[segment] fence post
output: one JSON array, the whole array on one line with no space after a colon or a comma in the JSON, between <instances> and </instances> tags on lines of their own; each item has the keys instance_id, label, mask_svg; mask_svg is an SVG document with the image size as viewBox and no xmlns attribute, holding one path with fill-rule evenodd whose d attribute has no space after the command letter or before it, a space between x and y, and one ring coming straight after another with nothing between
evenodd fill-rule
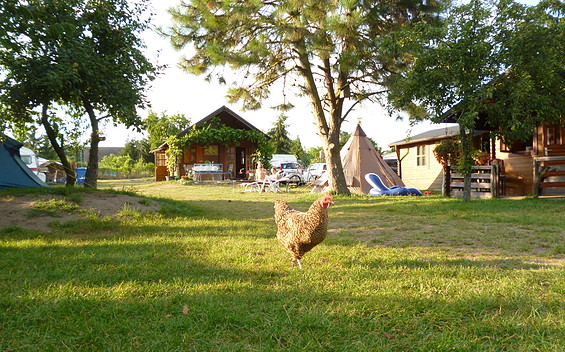
<instances>
[{"instance_id":1,"label":"fence post","mask_svg":"<svg viewBox=\"0 0 565 352\"><path fill-rule=\"evenodd\" d=\"M499 172L500 168L498 164L493 162L491 166L491 193L493 198L499 198L500 194L499 185L500 187L499 180L500 182L499 176Z\"/></svg>"},{"instance_id":2,"label":"fence post","mask_svg":"<svg viewBox=\"0 0 565 352\"><path fill-rule=\"evenodd\" d=\"M539 196L539 186L541 179L540 171L539 166L540 168L540 162L536 160L535 156L533 159L533 181L532 194L533 198L538 198Z\"/></svg>"}]
</instances>

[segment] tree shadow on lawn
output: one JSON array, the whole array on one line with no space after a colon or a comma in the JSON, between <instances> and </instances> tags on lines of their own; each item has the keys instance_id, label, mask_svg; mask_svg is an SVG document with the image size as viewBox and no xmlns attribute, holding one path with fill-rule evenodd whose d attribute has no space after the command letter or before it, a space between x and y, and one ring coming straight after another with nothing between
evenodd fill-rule
<instances>
[{"instance_id":1,"label":"tree shadow on lawn","mask_svg":"<svg viewBox=\"0 0 565 352\"><path fill-rule=\"evenodd\" d=\"M169 243L152 242L138 243L106 243L84 243L73 245L51 244L47 243L24 247L0 247L0 254L4 262L4 271L0 275L2 283L8 287L10 282L17 286L24 280L35 290L41 290L54 285L64 285L68 283L79 286L96 287L109 287L129 282L135 283L182 282L189 284L206 284L220 281L229 282L240 282L253 279L258 282L280 276L285 273L250 266L249 270L237 269L237 265L231 263L236 262L260 260L266 254L244 250L231 256L221 255L216 258L215 248L210 246L206 241L177 241ZM223 265L213 263L224 260ZM255 260L250 254L260 258Z\"/></svg>"},{"instance_id":2,"label":"tree shadow on lawn","mask_svg":"<svg viewBox=\"0 0 565 352\"><path fill-rule=\"evenodd\" d=\"M161 263L160 271L170 267L174 272L158 280L151 276L132 278L128 282L139 287L128 292L127 282L119 279L98 281L80 277L67 281L75 287L57 297L40 294L44 289L62 284L59 278L46 278L44 286L27 285L38 292L28 295L24 292L8 294L4 299L2 317L3 327L10 337L2 342L7 350L33 346L47 350L61 348L96 350L111 348L117 350L126 349L168 351L189 348L196 350L260 350L364 351L368 350L409 351L440 350L455 346L462 350L517 350L533 348L552 350L561 344L562 332L557 322L560 309L558 302L540 300L516 291L501 297L498 293L464 295L456 299L440 294L390 291L377 281L371 290L320 284L327 281L327 272L320 270L282 272L242 270L195 261L179 270L175 270L170 261ZM99 293L96 286L118 289L115 293ZM200 267L198 275L188 276L193 265ZM97 272L97 266L87 266L90 276ZM34 261L41 259L40 253L31 253ZM202 289L195 284L216 284ZM60 265L64 265L65 253L61 253ZM127 251L136 251L135 246L128 247ZM136 274L141 269L128 268Z\"/></svg>"},{"instance_id":3,"label":"tree shadow on lawn","mask_svg":"<svg viewBox=\"0 0 565 352\"><path fill-rule=\"evenodd\" d=\"M457 300L443 295L440 281L436 293L420 292L416 289L395 291L385 285L397 286L398 269L494 267L504 269L533 270L545 267L518 260L413 259L409 248L397 249L396 257L387 260L363 259L353 246L358 242L329 239L321 245L323 250L307 259L305 269L301 271L288 265L273 268L259 262L267 260L282 262L285 255L272 236L245 233L251 242L242 242L240 249L217 256L213 252L220 249L221 243L207 240L230 226L200 225L199 235L191 239L186 226L149 227L119 224L107 236L63 245L55 243L44 233L36 232L34 236L15 234L16 239L41 238L45 243L0 248L2 263L0 286L5 294L0 315L4 329L10 337L0 344L6 350L32 346L49 350L63 348L91 350L112 348L116 350L178 350L180 346L202 350L282 350L306 349L323 351L400 350L407 351L438 350L457 345L461 350L535 349L556 350L562 337L557 321L562 304L512 290L507 295L471 293ZM345 249L350 257L331 258L343 267L335 270L327 263L319 263L324 254ZM369 284L354 275L384 275L376 268L390 272L387 277ZM162 237L177 236L174 240L164 243ZM342 281L353 274L350 285ZM9 232L2 239L10 240ZM136 236L143 243L134 243Z\"/></svg>"},{"instance_id":4,"label":"tree shadow on lawn","mask_svg":"<svg viewBox=\"0 0 565 352\"><path fill-rule=\"evenodd\" d=\"M251 236L260 238L274 237L276 232L273 205L261 202L247 202L243 205L237 202L213 201L193 202L151 198L162 203L161 209L156 213L141 213L134 211L119 213L114 216L94 216L88 214L81 218L60 223L58 218L54 218L45 230L31 229L26 228L25 219L17 226L6 226L0 230L0 235L15 239L30 239L47 235L47 238L57 239L69 237L90 238L102 238L119 236L126 238L157 235L166 237L175 236L202 236L221 237L243 235L247 237ZM215 205L209 205L221 202L222 207Z\"/></svg>"},{"instance_id":5,"label":"tree shadow on lawn","mask_svg":"<svg viewBox=\"0 0 565 352\"><path fill-rule=\"evenodd\" d=\"M263 201L257 200L234 201L224 200L196 201L180 201L154 198L158 201L162 201L166 210L157 214L142 214L139 218L126 216L115 218L108 217L83 219L63 224L53 224L54 231L47 235L40 231L29 231L16 227L0 230L0 234L8 239L29 239L45 236L52 239L72 238L99 239L150 237L158 236L165 238L175 237L184 238L205 236L210 238L225 237L234 237L262 239L272 239L276 247L276 227L272 200L267 198ZM367 220L365 208L376 209L382 208L383 204L403 204L401 208L413 207L409 201L392 201L382 200L373 205L370 199L340 200L337 206L330 209L330 232L327 239L321 246L330 245L331 242L349 246L356 245L360 242L370 247L379 246L394 248L404 248L408 246L453 249L454 253L463 251L471 243L471 251L504 253L508 251L489 239L501 236L487 233L478 237L458 237L444 232L441 224L431 225L421 225L417 223L418 219L410 216L404 220L403 215L397 215L398 211L386 212L395 219L392 223L392 228L380 228L357 230L356 226L364 226L372 220ZM312 202L299 200L289 203L300 210L306 210ZM511 252L511 256L537 255L530 250L517 254ZM404 230L397 230L398 226L409 226ZM501 266L518 265L499 262ZM151 219L151 221L139 221L139 219ZM408 224L398 225L398 221ZM377 219L376 226L381 221Z\"/></svg>"}]
</instances>

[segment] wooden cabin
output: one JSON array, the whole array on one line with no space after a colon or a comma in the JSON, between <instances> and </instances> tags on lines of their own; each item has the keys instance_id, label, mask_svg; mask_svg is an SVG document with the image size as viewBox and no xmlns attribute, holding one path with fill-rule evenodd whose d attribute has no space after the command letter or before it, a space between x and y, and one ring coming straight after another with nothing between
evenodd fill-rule
<instances>
[{"instance_id":1,"label":"wooden cabin","mask_svg":"<svg viewBox=\"0 0 565 352\"><path fill-rule=\"evenodd\" d=\"M422 190L440 191L442 189L443 177L443 167L436 159L434 155L434 149L442 140L452 138L459 134L459 126L451 126L432 130L389 144L389 147L395 147L397 156L397 172L407 187L413 187ZM473 140L473 146L482 150L488 150L489 146L488 136L488 132L484 131L476 131Z\"/></svg>"},{"instance_id":2,"label":"wooden cabin","mask_svg":"<svg viewBox=\"0 0 565 352\"><path fill-rule=\"evenodd\" d=\"M501 193L510 196L535 196L537 191L539 195L565 195L565 127L556 124L538 126L532 134L532 140L506 145L499 139L493 139L489 137L489 132L484 130L476 130L473 139L474 147L490 153L492 159L496 159L500 163L503 180L503 189ZM433 151L442 139L451 138L459 134L459 125L437 129L413 136L406 139L389 144L390 148L395 146L398 159L398 172L404 182L407 186L425 190L441 191L443 179L443 167L434 157Z\"/></svg>"},{"instance_id":3,"label":"wooden cabin","mask_svg":"<svg viewBox=\"0 0 565 352\"><path fill-rule=\"evenodd\" d=\"M155 156L155 181L165 181L168 176L184 176L192 173L198 180L221 179L243 179L247 177L248 171L254 168L251 156L257 151L257 143L250 140L243 140L239 144L227 146L219 143L205 145L193 143L184 146L183 158L178 162L178 175L170 175L167 166L167 153L168 145L165 143L153 151ZM210 124L215 121L234 129L241 130L254 130L263 133L240 116L225 106L218 109L178 134L177 137L183 137L193 128L201 128Z\"/></svg>"}]
</instances>

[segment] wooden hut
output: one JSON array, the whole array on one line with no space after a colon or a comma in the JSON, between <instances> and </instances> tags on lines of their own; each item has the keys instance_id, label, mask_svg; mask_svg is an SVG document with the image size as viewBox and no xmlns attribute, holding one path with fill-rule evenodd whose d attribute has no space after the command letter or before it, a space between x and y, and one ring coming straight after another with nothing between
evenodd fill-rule
<instances>
[{"instance_id":1,"label":"wooden hut","mask_svg":"<svg viewBox=\"0 0 565 352\"><path fill-rule=\"evenodd\" d=\"M530 140L507 145L497 138L490 138L487 130L476 130L473 139L474 147L489 152L491 159L499 162L502 168L503 188L500 193L511 196L546 195L565 195L565 126L558 124L546 124L535 127ZM421 189L440 190L442 185L443 177L443 168L433 157L433 150L440 140L457 136L459 132L459 126L453 126L430 131L389 144L390 147L395 147L399 162L399 173L402 179L408 186L417 187Z\"/></svg>"},{"instance_id":2,"label":"wooden hut","mask_svg":"<svg viewBox=\"0 0 565 352\"><path fill-rule=\"evenodd\" d=\"M167 153L169 147L166 142L153 151L155 156L155 181L165 181L168 176L181 176L192 174L197 180L218 179L243 179L247 177L248 171L254 168L252 156L257 150L259 143L251 138L246 140L238 140L236 144L227 145L218 141L204 143L188 142L182 147L183 151L182 157L177 159L177 168L178 172L174 175L170 175L168 166ZM218 125L241 131L255 131L266 140L270 138L240 116L225 106L218 109L181 132L176 136L181 139L190 134L193 129L213 128Z\"/></svg>"}]
</instances>

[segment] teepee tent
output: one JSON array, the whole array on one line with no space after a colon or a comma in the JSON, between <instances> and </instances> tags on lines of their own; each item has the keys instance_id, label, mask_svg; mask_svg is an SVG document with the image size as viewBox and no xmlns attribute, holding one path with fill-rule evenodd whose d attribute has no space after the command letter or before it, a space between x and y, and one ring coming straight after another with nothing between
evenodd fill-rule
<instances>
[{"instance_id":1,"label":"teepee tent","mask_svg":"<svg viewBox=\"0 0 565 352\"><path fill-rule=\"evenodd\" d=\"M376 173L387 187L395 186L405 186L400 178L384 160L374 147L359 124L358 125L348 141L341 150L341 155L343 168L347 184L351 191L357 193L369 193L371 187L364 177L367 173Z\"/></svg>"},{"instance_id":2,"label":"teepee tent","mask_svg":"<svg viewBox=\"0 0 565 352\"><path fill-rule=\"evenodd\" d=\"M20 158L20 149L23 145L23 144L9 137L0 134L0 189L11 187L47 187L47 184L40 180L26 165Z\"/></svg>"}]
</instances>

